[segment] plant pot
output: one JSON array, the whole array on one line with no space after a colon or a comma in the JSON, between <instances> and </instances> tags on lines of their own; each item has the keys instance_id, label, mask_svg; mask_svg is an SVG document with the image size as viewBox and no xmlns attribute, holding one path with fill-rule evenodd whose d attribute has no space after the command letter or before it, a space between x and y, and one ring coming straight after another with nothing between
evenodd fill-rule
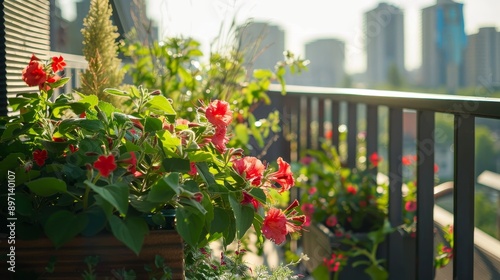
<instances>
[{"instance_id":1,"label":"plant pot","mask_svg":"<svg viewBox=\"0 0 500 280\"><path fill-rule=\"evenodd\" d=\"M149 279L148 275L144 268L145 264L155 268L155 256L159 255L164 258L166 265L171 269L174 279L184 279L184 271L183 242L176 230L152 230L145 238L141 252L138 256L111 234L102 234L91 237L77 237L56 250L50 240L46 238L34 240L16 240L15 247L15 273L8 271L6 265L6 261L2 259L1 279L82 279L82 275L88 266L84 261L87 256L99 256L99 261L94 269L99 279L112 278L112 270L125 268L126 271L134 270L138 279ZM43 273L52 256L56 258L54 273ZM6 239L2 239L0 245L2 252L2 258L7 255L11 245L7 244ZM33 275L42 275L37 277Z\"/></svg>"},{"instance_id":2,"label":"plant pot","mask_svg":"<svg viewBox=\"0 0 500 280\"><path fill-rule=\"evenodd\" d=\"M303 245L304 253L307 254L310 259L306 264L307 269L311 274L318 266L323 264L323 259L331 257L332 252L335 249L339 248L343 250L348 250L348 246L341 242L343 238L336 237L328 228L321 224L314 224L309 227L308 231L304 231L303 236ZM370 276L364 272L367 266L363 265L352 267L354 262L365 259L361 256L349 258L346 266L342 270L338 278L335 279L347 280L349 279L364 280L371 280ZM363 240L364 232L355 234L357 238ZM332 272L329 276L330 279L334 279L334 273Z\"/></svg>"},{"instance_id":3,"label":"plant pot","mask_svg":"<svg viewBox=\"0 0 500 280\"><path fill-rule=\"evenodd\" d=\"M312 273L318 266L323 264L323 259L331 257L332 251L336 248L340 248L347 251L349 247L341 242L342 239L335 236L328 228L321 224L313 224L303 232L302 239L303 252L309 256L309 261L305 263L308 272ZM403 239L403 245L405 248L404 260L405 266L405 274L409 277L406 279L415 279L416 271L415 265L416 239L404 234ZM356 279L358 280L371 279L369 275L364 272L367 266L361 265L353 267L353 263L359 260L364 260L364 256L359 256L354 258L350 258L347 264L341 271L338 279ZM385 252L385 247L386 243L381 243L377 251L377 258L384 258ZM357 240L363 240L368 238L366 233L356 233ZM333 272L329 277L333 280Z\"/></svg>"}]
</instances>

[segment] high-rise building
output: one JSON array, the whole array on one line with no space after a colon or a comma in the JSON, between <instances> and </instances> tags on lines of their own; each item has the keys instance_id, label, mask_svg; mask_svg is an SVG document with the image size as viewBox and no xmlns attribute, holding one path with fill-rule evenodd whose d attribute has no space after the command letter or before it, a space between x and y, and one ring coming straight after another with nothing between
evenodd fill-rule
<instances>
[{"instance_id":1,"label":"high-rise building","mask_svg":"<svg viewBox=\"0 0 500 280\"><path fill-rule=\"evenodd\" d=\"M465 64L465 78L466 86L471 87L481 87L490 88L499 84L500 84L500 32L497 32L496 27L485 27L479 29L478 33L467 36L468 44L466 49Z\"/></svg>"},{"instance_id":2,"label":"high-rise building","mask_svg":"<svg viewBox=\"0 0 500 280\"><path fill-rule=\"evenodd\" d=\"M323 39L320 39L307 43L305 47L305 58L309 60L308 70L293 78L295 83L295 84L313 86L331 87L336 86L341 86L345 76L344 62L345 60L345 46L344 42L333 38L327 38Z\"/></svg>"},{"instance_id":3,"label":"high-rise building","mask_svg":"<svg viewBox=\"0 0 500 280\"><path fill-rule=\"evenodd\" d=\"M422 86L429 87L446 87L449 92L454 92L458 87L463 85L464 54L467 43L467 38L465 34L463 11L463 4L455 2L451 0L438 0L435 5L422 9Z\"/></svg>"},{"instance_id":4,"label":"high-rise building","mask_svg":"<svg viewBox=\"0 0 500 280\"><path fill-rule=\"evenodd\" d=\"M283 60L283 53L285 50L285 33L279 26L270 24L265 22L252 22L241 28L241 32L239 36L241 48L245 51L245 63L250 73L255 69L273 69L277 62Z\"/></svg>"},{"instance_id":5,"label":"high-rise building","mask_svg":"<svg viewBox=\"0 0 500 280\"><path fill-rule=\"evenodd\" d=\"M375 8L365 13L364 18L364 30L366 38L366 49L367 59L366 80L367 84L371 86L382 84L387 84L389 81L389 74L392 70L393 75L399 75L400 78L406 76L404 61L404 15L402 10L393 5L385 3L381 3Z\"/></svg>"}]
</instances>

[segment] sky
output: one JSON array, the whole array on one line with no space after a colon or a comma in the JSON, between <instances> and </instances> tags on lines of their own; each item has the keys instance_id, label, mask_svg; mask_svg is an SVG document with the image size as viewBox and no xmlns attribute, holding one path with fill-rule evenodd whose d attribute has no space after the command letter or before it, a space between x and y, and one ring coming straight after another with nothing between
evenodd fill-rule
<instances>
[{"instance_id":1,"label":"sky","mask_svg":"<svg viewBox=\"0 0 500 280\"><path fill-rule=\"evenodd\" d=\"M346 45L346 71L350 73L364 72L366 65L366 58L364 49L363 22L364 13L376 7L380 1L374 0L355 0L349 1L329 0L248 0L148 0L148 15L152 18L157 20L160 26L160 36L164 37L177 35L190 36L200 41L205 51L208 52L210 43L218 34L222 24L227 24L234 18L241 23L248 19L256 21L263 21L278 25L285 31L285 48L303 57L305 43L321 38L336 38L344 41ZM421 9L435 4L437 0L394 0L385 2L393 4L404 10L405 18L405 64L408 71L418 68L421 62L420 29L420 19ZM459 2L464 4L465 29L467 34L475 34L480 27L495 26L500 32L500 0L464 0ZM70 19L74 12L68 3L75 0L58 0L62 4L67 6L63 10L63 14Z\"/></svg>"}]
</instances>

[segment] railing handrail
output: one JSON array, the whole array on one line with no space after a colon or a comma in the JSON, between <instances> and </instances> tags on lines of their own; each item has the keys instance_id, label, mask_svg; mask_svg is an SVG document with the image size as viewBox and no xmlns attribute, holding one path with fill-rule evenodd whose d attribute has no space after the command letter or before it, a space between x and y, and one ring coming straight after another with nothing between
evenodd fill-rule
<instances>
[{"instance_id":1,"label":"railing handrail","mask_svg":"<svg viewBox=\"0 0 500 280\"><path fill-rule=\"evenodd\" d=\"M500 119L500 98L469 96L463 96L442 94L419 93L396 91L346 88L332 88L304 86L286 85L286 91L287 95L298 96L306 95L310 97L327 97L332 100L395 107L418 110L425 110L444 113L457 114L462 114L467 113L478 117L482 117ZM281 92L281 86L273 84L270 87L270 92Z\"/></svg>"}]
</instances>

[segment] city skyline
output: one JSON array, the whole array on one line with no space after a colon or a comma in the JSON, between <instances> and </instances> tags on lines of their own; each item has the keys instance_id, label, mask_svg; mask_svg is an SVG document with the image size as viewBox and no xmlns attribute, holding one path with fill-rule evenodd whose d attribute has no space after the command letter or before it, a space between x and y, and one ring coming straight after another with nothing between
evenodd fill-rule
<instances>
[{"instance_id":1,"label":"city skyline","mask_svg":"<svg viewBox=\"0 0 500 280\"><path fill-rule=\"evenodd\" d=\"M347 73L360 73L366 70L365 38L363 31L363 14L376 7L378 3L385 2L399 7L404 11L405 21L405 67L409 72L419 67L421 63L421 38L420 15L423 8L435 5L436 0L392 1L384 1L368 0L361 3L352 3L339 9L340 5L328 0L314 0L306 5L302 5L297 1L271 0L263 4L256 0L243 1L239 0L218 0L208 1L192 0L188 1L148 0L148 14L159 22L161 36L170 36L175 35L192 36L203 44L204 49L208 52L210 41L216 37L223 22L229 23L234 15L240 23L248 18L252 18L256 21L265 21L275 25L279 25L285 32L285 48L304 57L306 44L318 39L333 38L344 41L346 45L346 55L345 64ZM496 27L500 32L500 17L496 16L496 11L500 10L500 1L492 0L468 0L457 2L464 3L465 30L468 35L478 32L480 27ZM72 0L59 0L65 17L71 19L73 11Z\"/></svg>"}]
</instances>

